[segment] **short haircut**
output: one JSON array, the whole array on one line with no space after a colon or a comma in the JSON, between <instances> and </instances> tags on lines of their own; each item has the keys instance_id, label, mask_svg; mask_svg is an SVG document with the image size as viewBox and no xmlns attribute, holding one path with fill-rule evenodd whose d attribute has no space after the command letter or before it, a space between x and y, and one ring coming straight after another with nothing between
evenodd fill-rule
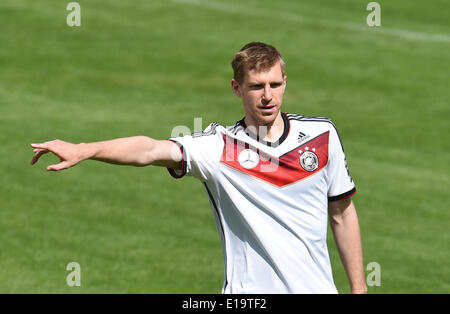
<instances>
[{"instance_id":1,"label":"short haircut","mask_svg":"<svg viewBox=\"0 0 450 314\"><path fill-rule=\"evenodd\" d=\"M285 76L285 63L279 51L273 46L260 42L250 42L240 49L235 55L231 63L234 73L234 79L241 84L244 79L245 73L252 70L256 70L258 72L268 70L273 67L279 60L283 77Z\"/></svg>"}]
</instances>

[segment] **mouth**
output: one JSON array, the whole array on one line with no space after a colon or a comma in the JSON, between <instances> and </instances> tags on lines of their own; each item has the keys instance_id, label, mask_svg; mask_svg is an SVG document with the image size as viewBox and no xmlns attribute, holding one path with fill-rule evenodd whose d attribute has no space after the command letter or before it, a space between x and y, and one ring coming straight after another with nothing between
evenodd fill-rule
<instances>
[{"instance_id":1,"label":"mouth","mask_svg":"<svg viewBox=\"0 0 450 314\"><path fill-rule=\"evenodd\" d=\"M275 105L268 105L266 106L260 106L258 107L261 111L263 114L271 114L275 111L276 107Z\"/></svg>"}]
</instances>

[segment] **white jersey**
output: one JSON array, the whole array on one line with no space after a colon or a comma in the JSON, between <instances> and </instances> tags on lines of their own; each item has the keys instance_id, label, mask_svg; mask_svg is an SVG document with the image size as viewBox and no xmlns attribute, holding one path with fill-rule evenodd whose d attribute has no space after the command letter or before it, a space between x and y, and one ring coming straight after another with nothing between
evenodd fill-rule
<instances>
[{"instance_id":1,"label":"white jersey","mask_svg":"<svg viewBox=\"0 0 450 314\"><path fill-rule=\"evenodd\" d=\"M217 123L212 123L202 132L170 139L178 144L183 153L182 170L168 170L176 179L186 175L201 179L206 190L222 243L225 271L222 293L337 293L333 280L327 245L328 202L351 196L357 191L349 174L343 149L338 133L330 119L314 118L282 113L284 124L284 132L277 144L260 141L247 129L243 119L231 127L226 128Z\"/></svg>"}]
</instances>

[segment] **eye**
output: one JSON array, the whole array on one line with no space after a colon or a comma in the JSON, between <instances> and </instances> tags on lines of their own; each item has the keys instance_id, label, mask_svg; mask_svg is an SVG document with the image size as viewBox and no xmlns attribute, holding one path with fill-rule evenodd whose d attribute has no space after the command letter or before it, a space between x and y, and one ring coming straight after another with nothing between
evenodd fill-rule
<instances>
[{"instance_id":1,"label":"eye","mask_svg":"<svg viewBox=\"0 0 450 314\"><path fill-rule=\"evenodd\" d=\"M277 88L281 86L283 84L281 83L273 83L269 85L272 87L270 88Z\"/></svg>"},{"instance_id":2,"label":"eye","mask_svg":"<svg viewBox=\"0 0 450 314\"><path fill-rule=\"evenodd\" d=\"M252 90L256 90L261 89L264 87L262 84L253 84L255 85L250 85L250 89Z\"/></svg>"}]
</instances>

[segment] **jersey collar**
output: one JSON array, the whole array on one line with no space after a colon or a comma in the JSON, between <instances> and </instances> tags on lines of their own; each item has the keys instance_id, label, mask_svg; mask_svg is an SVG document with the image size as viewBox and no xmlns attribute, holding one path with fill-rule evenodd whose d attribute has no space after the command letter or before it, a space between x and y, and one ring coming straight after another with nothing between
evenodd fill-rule
<instances>
[{"instance_id":1,"label":"jersey collar","mask_svg":"<svg viewBox=\"0 0 450 314\"><path fill-rule=\"evenodd\" d=\"M236 123L240 125L243 127L243 128L246 135L267 146L272 147L276 147L282 143L287 137L289 133L290 127L289 119L288 118L286 114L282 112L281 114L283 121L284 125L284 129L282 134L278 140L274 142L269 142L259 138L259 136L250 131L247 127L245 121L245 117L241 120Z\"/></svg>"}]
</instances>

